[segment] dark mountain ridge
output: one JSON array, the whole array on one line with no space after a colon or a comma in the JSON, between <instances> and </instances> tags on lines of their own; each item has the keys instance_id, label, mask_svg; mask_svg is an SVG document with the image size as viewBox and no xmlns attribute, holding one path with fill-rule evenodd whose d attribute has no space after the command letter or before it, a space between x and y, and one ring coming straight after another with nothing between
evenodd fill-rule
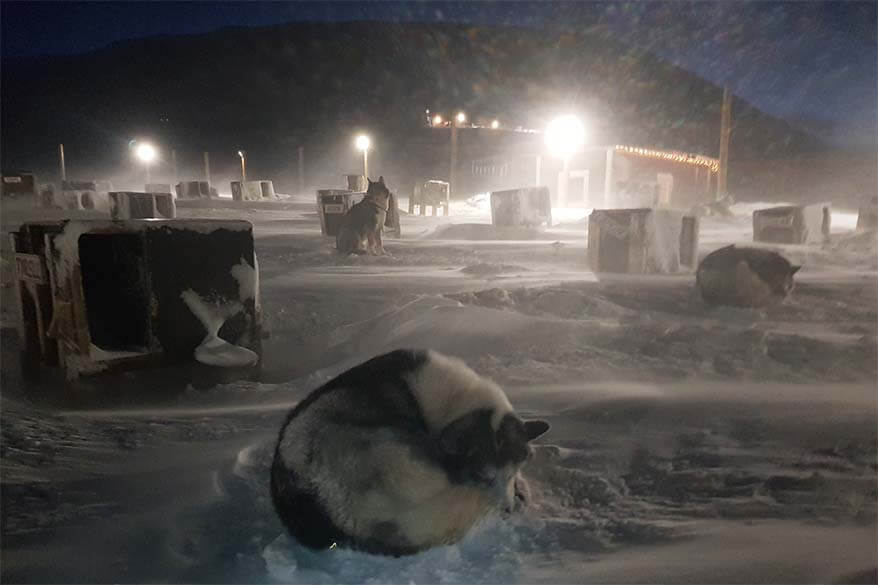
<instances>
[{"instance_id":1,"label":"dark mountain ridge","mask_svg":"<svg viewBox=\"0 0 878 585\"><path fill-rule=\"evenodd\" d=\"M351 165L348 140L355 131L365 128L380 138L382 162L392 174L398 157L409 165L417 145L426 157L439 156L428 145L446 140L424 129L424 108L447 114L460 108L476 119L499 118L505 125L542 128L555 113L574 110L586 119L591 144L624 143L717 155L722 88L641 50L624 45L597 27L570 34L531 29L478 27L452 24L328 23L312 22L257 28L230 28L202 35L149 38L116 43L92 54L65 57L4 59L2 74L2 160L4 167L54 168L58 142L94 167L128 164L126 145L132 137L147 136L191 159L204 150L221 153L231 165L237 148L246 148L264 176L283 174L300 144L306 147L311 161L337 161L341 172ZM825 148L818 139L739 100L735 100L731 158L788 157Z\"/></svg>"}]
</instances>

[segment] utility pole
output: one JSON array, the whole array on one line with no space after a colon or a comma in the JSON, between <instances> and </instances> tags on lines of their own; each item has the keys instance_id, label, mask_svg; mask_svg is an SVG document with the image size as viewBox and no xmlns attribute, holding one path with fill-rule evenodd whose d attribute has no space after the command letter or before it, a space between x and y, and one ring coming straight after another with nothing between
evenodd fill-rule
<instances>
[{"instance_id":1,"label":"utility pole","mask_svg":"<svg viewBox=\"0 0 878 585\"><path fill-rule=\"evenodd\" d=\"M210 173L209 153L205 151L203 154L204 173L205 180L209 185L211 180Z\"/></svg>"},{"instance_id":2,"label":"utility pole","mask_svg":"<svg viewBox=\"0 0 878 585\"><path fill-rule=\"evenodd\" d=\"M727 86L723 90L723 98L721 114L721 132L720 136L719 167L716 198L719 199L727 196L727 182L728 166L729 144L731 120L732 95Z\"/></svg>"},{"instance_id":3,"label":"utility pole","mask_svg":"<svg viewBox=\"0 0 878 585\"><path fill-rule=\"evenodd\" d=\"M305 170L304 161L304 146L298 146L298 158L299 180L299 194L303 194L305 191L305 178L304 174Z\"/></svg>"},{"instance_id":4,"label":"utility pole","mask_svg":"<svg viewBox=\"0 0 878 585\"><path fill-rule=\"evenodd\" d=\"M178 182L178 170L177 165L176 150L172 148L171 152L172 172L174 183Z\"/></svg>"},{"instance_id":5,"label":"utility pole","mask_svg":"<svg viewBox=\"0 0 878 585\"><path fill-rule=\"evenodd\" d=\"M59 144L60 160L60 164L61 180L65 182L67 177L66 174L66 169L65 160L64 147L63 143Z\"/></svg>"},{"instance_id":6,"label":"utility pole","mask_svg":"<svg viewBox=\"0 0 878 585\"><path fill-rule=\"evenodd\" d=\"M456 177L456 171L458 155L458 128L455 120L452 120L451 128L450 149L449 187L449 198L454 193Z\"/></svg>"}]
</instances>

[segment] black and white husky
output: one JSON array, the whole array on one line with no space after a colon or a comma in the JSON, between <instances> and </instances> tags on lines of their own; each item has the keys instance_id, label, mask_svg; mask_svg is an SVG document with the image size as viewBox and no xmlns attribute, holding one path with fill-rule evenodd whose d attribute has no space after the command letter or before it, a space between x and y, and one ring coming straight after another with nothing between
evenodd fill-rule
<instances>
[{"instance_id":1,"label":"black and white husky","mask_svg":"<svg viewBox=\"0 0 878 585\"><path fill-rule=\"evenodd\" d=\"M316 549L343 546L374 553L396 555L409 554L460 539L478 520L494 510L511 510L517 499L526 500L528 489L518 472L531 453L529 442L546 432L550 426L544 421L524 421L517 416L501 388L468 368L462 361L430 351L398 350L372 359L345 372L310 394L290 412L279 434L271 472L271 495L277 512L291 534L303 545Z\"/></svg>"}]
</instances>

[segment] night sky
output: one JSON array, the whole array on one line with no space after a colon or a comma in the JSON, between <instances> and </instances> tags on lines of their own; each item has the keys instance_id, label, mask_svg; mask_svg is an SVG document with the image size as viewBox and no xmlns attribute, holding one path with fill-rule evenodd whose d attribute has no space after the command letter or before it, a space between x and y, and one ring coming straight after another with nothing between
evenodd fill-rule
<instances>
[{"instance_id":1,"label":"night sky","mask_svg":"<svg viewBox=\"0 0 878 585\"><path fill-rule=\"evenodd\" d=\"M715 83L730 85L734 92L770 114L804 125L842 144L875 146L878 129L878 2L821 3L817 2L673 2L597 3L575 2L462 2L408 3L386 2L299 3L105 2L2 2L2 48L4 57L83 53L98 49L116 41L152 36L207 33L227 26L261 26L297 21L381 20L390 21L460 22L498 26L526 26L558 29L605 25L622 40L646 48Z\"/></svg>"}]
</instances>

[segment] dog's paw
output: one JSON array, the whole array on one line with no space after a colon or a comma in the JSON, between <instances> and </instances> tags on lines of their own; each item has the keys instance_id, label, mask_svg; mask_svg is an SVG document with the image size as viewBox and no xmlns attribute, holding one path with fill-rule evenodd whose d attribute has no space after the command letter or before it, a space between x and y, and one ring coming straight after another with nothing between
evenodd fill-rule
<instances>
[{"instance_id":1,"label":"dog's paw","mask_svg":"<svg viewBox=\"0 0 878 585\"><path fill-rule=\"evenodd\" d=\"M519 474L515 476L514 483L514 503L513 510L519 510L524 509L530 505L532 498L530 487L526 480Z\"/></svg>"}]
</instances>

